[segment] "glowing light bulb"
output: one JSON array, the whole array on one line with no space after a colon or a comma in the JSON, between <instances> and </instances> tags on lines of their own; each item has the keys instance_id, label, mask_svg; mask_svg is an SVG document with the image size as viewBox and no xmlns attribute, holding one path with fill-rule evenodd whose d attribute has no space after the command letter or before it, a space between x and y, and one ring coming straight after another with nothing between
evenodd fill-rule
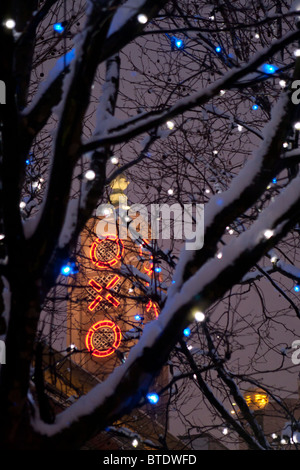
<instances>
[{"instance_id":1,"label":"glowing light bulb","mask_svg":"<svg viewBox=\"0 0 300 470\"><path fill-rule=\"evenodd\" d=\"M289 146L288 142L284 142L283 144L283 148L288 148Z\"/></svg>"},{"instance_id":2,"label":"glowing light bulb","mask_svg":"<svg viewBox=\"0 0 300 470\"><path fill-rule=\"evenodd\" d=\"M237 128L239 132L242 132L243 128L243 126L242 125L238 125Z\"/></svg>"},{"instance_id":3,"label":"glowing light bulb","mask_svg":"<svg viewBox=\"0 0 300 470\"><path fill-rule=\"evenodd\" d=\"M215 49L217 53L220 53L222 49L220 46L217 46Z\"/></svg>"},{"instance_id":4,"label":"glowing light bulb","mask_svg":"<svg viewBox=\"0 0 300 470\"><path fill-rule=\"evenodd\" d=\"M84 174L86 175L84 175L87 180L91 181L95 179L96 175L94 171L93 170L89 170Z\"/></svg>"},{"instance_id":5,"label":"glowing light bulb","mask_svg":"<svg viewBox=\"0 0 300 470\"><path fill-rule=\"evenodd\" d=\"M26 207L26 203L23 201L21 201L19 205L20 208L23 209Z\"/></svg>"},{"instance_id":6,"label":"glowing light bulb","mask_svg":"<svg viewBox=\"0 0 300 470\"><path fill-rule=\"evenodd\" d=\"M275 256L272 256L270 260L272 264L273 263L276 263L277 259L278 260L277 256L273 255Z\"/></svg>"},{"instance_id":7,"label":"glowing light bulb","mask_svg":"<svg viewBox=\"0 0 300 470\"><path fill-rule=\"evenodd\" d=\"M159 396L155 393L148 393L146 397L148 401L152 404L156 404L159 400Z\"/></svg>"},{"instance_id":8,"label":"glowing light bulb","mask_svg":"<svg viewBox=\"0 0 300 470\"><path fill-rule=\"evenodd\" d=\"M263 72L267 74L271 74L275 73L278 69L279 68L274 65L270 64L263 64L262 69Z\"/></svg>"},{"instance_id":9,"label":"glowing light bulb","mask_svg":"<svg viewBox=\"0 0 300 470\"><path fill-rule=\"evenodd\" d=\"M300 57L300 49L296 49L294 52L294 56L296 57Z\"/></svg>"},{"instance_id":10,"label":"glowing light bulb","mask_svg":"<svg viewBox=\"0 0 300 470\"><path fill-rule=\"evenodd\" d=\"M170 188L168 191L169 196L170 195L173 195L174 193L173 189Z\"/></svg>"},{"instance_id":11,"label":"glowing light bulb","mask_svg":"<svg viewBox=\"0 0 300 470\"><path fill-rule=\"evenodd\" d=\"M7 19L9 20L6 20L5 25L8 29L14 29L16 25L16 24L15 20L11 19Z\"/></svg>"},{"instance_id":12,"label":"glowing light bulb","mask_svg":"<svg viewBox=\"0 0 300 470\"><path fill-rule=\"evenodd\" d=\"M224 428L222 431L223 435L227 435L228 433L228 428Z\"/></svg>"},{"instance_id":13,"label":"glowing light bulb","mask_svg":"<svg viewBox=\"0 0 300 470\"><path fill-rule=\"evenodd\" d=\"M221 253L220 251L217 255L217 258L220 259L223 257L222 251Z\"/></svg>"},{"instance_id":14,"label":"glowing light bulb","mask_svg":"<svg viewBox=\"0 0 300 470\"><path fill-rule=\"evenodd\" d=\"M132 446L136 448L138 445L138 440L136 439L135 438L132 442Z\"/></svg>"},{"instance_id":15,"label":"glowing light bulb","mask_svg":"<svg viewBox=\"0 0 300 470\"><path fill-rule=\"evenodd\" d=\"M259 39L260 37L259 33L256 33L255 36L256 39Z\"/></svg>"},{"instance_id":16,"label":"glowing light bulb","mask_svg":"<svg viewBox=\"0 0 300 470\"><path fill-rule=\"evenodd\" d=\"M300 130L300 121L299 121L294 124L294 128L297 130Z\"/></svg>"},{"instance_id":17,"label":"glowing light bulb","mask_svg":"<svg viewBox=\"0 0 300 470\"><path fill-rule=\"evenodd\" d=\"M197 311L194 316L196 321L199 322L203 322L205 318L205 316L203 312L199 311Z\"/></svg>"},{"instance_id":18,"label":"glowing light bulb","mask_svg":"<svg viewBox=\"0 0 300 470\"><path fill-rule=\"evenodd\" d=\"M284 88L286 85L286 81L282 79L278 81L280 82L279 83L280 87Z\"/></svg>"},{"instance_id":19,"label":"glowing light bulb","mask_svg":"<svg viewBox=\"0 0 300 470\"><path fill-rule=\"evenodd\" d=\"M61 270L61 274L65 275L63 276L67 276L72 273L70 272L72 271L70 266L69 265L65 265L63 266L62 266Z\"/></svg>"},{"instance_id":20,"label":"glowing light bulb","mask_svg":"<svg viewBox=\"0 0 300 470\"><path fill-rule=\"evenodd\" d=\"M180 39L174 38L174 43L176 48L178 49L182 49L184 45L183 41Z\"/></svg>"},{"instance_id":21,"label":"glowing light bulb","mask_svg":"<svg viewBox=\"0 0 300 470\"><path fill-rule=\"evenodd\" d=\"M2 240L6 237L5 236L2 232L0 235L0 240Z\"/></svg>"},{"instance_id":22,"label":"glowing light bulb","mask_svg":"<svg viewBox=\"0 0 300 470\"><path fill-rule=\"evenodd\" d=\"M188 337L190 334L191 333L190 328L185 328L183 331L184 336Z\"/></svg>"},{"instance_id":23,"label":"glowing light bulb","mask_svg":"<svg viewBox=\"0 0 300 470\"><path fill-rule=\"evenodd\" d=\"M294 286L294 290L295 292L299 292L300 291L300 287L298 284Z\"/></svg>"},{"instance_id":24,"label":"glowing light bulb","mask_svg":"<svg viewBox=\"0 0 300 470\"><path fill-rule=\"evenodd\" d=\"M264 236L266 239L270 239L274 234L274 231L269 229L267 229L266 231L265 229Z\"/></svg>"},{"instance_id":25,"label":"glowing light bulb","mask_svg":"<svg viewBox=\"0 0 300 470\"><path fill-rule=\"evenodd\" d=\"M221 96L225 94L227 92L224 90L220 90L220 94Z\"/></svg>"},{"instance_id":26,"label":"glowing light bulb","mask_svg":"<svg viewBox=\"0 0 300 470\"><path fill-rule=\"evenodd\" d=\"M110 159L110 162L115 165L116 163L117 165L119 161L118 157L114 156L113 155Z\"/></svg>"},{"instance_id":27,"label":"glowing light bulb","mask_svg":"<svg viewBox=\"0 0 300 470\"><path fill-rule=\"evenodd\" d=\"M255 103L252 107L253 110L257 110L258 109L258 105L256 104Z\"/></svg>"},{"instance_id":28,"label":"glowing light bulb","mask_svg":"<svg viewBox=\"0 0 300 470\"><path fill-rule=\"evenodd\" d=\"M136 316L135 314L135 319L136 321L140 321L141 320L141 316L137 314Z\"/></svg>"},{"instance_id":29,"label":"glowing light bulb","mask_svg":"<svg viewBox=\"0 0 300 470\"><path fill-rule=\"evenodd\" d=\"M63 27L62 23L55 23L53 26L54 31L55 31L60 34L64 32L64 25Z\"/></svg>"},{"instance_id":30,"label":"glowing light bulb","mask_svg":"<svg viewBox=\"0 0 300 470\"><path fill-rule=\"evenodd\" d=\"M173 121L167 121L166 126L167 124L167 126L171 131L173 129L175 125Z\"/></svg>"},{"instance_id":31,"label":"glowing light bulb","mask_svg":"<svg viewBox=\"0 0 300 470\"><path fill-rule=\"evenodd\" d=\"M142 24L146 24L148 20L148 18L144 13L143 15L142 13L138 15L137 18L138 22Z\"/></svg>"}]
</instances>

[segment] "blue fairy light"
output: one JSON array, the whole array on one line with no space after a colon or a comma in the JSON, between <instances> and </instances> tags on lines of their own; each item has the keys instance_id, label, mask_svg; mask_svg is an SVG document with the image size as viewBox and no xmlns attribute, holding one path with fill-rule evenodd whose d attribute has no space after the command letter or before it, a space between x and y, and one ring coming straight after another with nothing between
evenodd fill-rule
<instances>
[{"instance_id":1,"label":"blue fairy light","mask_svg":"<svg viewBox=\"0 0 300 470\"><path fill-rule=\"evenodd\" d=\"M177 49L182 49L184 48L184 44L183 40L174 36L171 38L169 37L171 41L171 46L174 51L175 47Z\"/></svg>"},{"instance_id":2,"label":"blue fairy light","mask_svg":"<svg viewBox=\"0 0 300 470\"><path fill-rule=\"evenodd\" d=\"M67 265L63 265L65 266L62 266L61 270L61 274L65 275L63 276L69 276L67 275L71 274L72 268L71 270L71 266Z\"/></svg>"},{"instance_id":3,"label":"blue fairy light","mask_svg":"<svg viewBox=\"0 0 300 470\"><path fill-rule=\"evenodd\" d=\"M299 292L300 291L300 287L298 284L294 286L294 290L295 292Z\"/></svg>"},{"instance_id":4,"label":"blue fairy light","mask_svg":"<svg viewBox=\"0 0 300 470\"><path fill-rule=\"evenodd\" d=\"M257 110L258 109L258 105L256 104L255 103L252 107L253 110Z\"/></svg>"},{"instance_id":5,"label":"blue fairy light","mask_svg":"<svg viewBox=\"0 0 300 470\"><path fill-rule=\"evenodd\" d=\"M134 315L136 316L134 317L136 321L140 321L141 320L141 316L137 314L138 315Z\"/></svg>"},{"instance_id":6,"label":"blue fairy light","mask_svg":"<svg viewBox=\"0 0 300 470\"><path fill-rule=\"evenodd\" d=\"M154 393L148 393L146 397L149 402L149 403L154 404L156 404L159 400L159 398L158 394Z\"/></svg>"},{"instance_id":7,"label":"blue fairy light","mask_svg":"<svg viewBox=\"0 0 300 470\"><path fill-rule=\"evenodd\" d=\"M190 328L185 328L183 331L184 336L188 337L190 334L191 333Z\"/></svg>"},{"instance_id":8,"label":"blue fairy light","mask_svg":"<svg viewBox=\"0 0 300 470\"><path fill-rule=\"evenodd\" d=\"M62 266L60 271L62 275L67 276L71 275L69 274L74 274L78 272L78 270L74 262L69 262Z\"/></svg>"},{"instance_id":9,"label":"blue fairy light","mask_svg":"<svg viewBox=\"0 0 300 470\"><path fill-rule=\"evenodd\" d=\"M155 272L159 273L160 271L161 273L161 267L155 267Z\"/></svg>"},{"instance_id":10,"label":"blue fairy light","mask_svg":"<svg viewBox=\"0 0 300 470\"><path fill-rule=\"evenodd\" d=\"M273 178L272 183L275 184L277 183L277 179L275 178Z\"/></svg>"},{"instance_id":11,"label":"blue fairy light","mask_svg":"<svg viewBox=\"0 0 300 470\"><path fill-rule=\"evenodd\" d=\"M183 48L183 41L180 39L175 39L175 44L176 48L181 49Z\"/></svg>"},{"instance_id":12,"label":"blue fairy light","mask_svg":"<svg viewBox=\"0 0 300 470\"><path fill-rule=\"evenodd\" d=\"M276 66L272 64L266 64L268 63L264 64L263 63L262 70L263 72L267 74L271 74L275 73L278 69L278 67L276 67Z\"/></svg>"},{"instance_id":13,"label":"blue fairy light","mask_svg":"<svg viewBox=\"0 0 300 470\"><path fill-rule=\"evenodd\" d=\"M217 53L220 53L222 50L221 46L217 46L215 49Z\"/></svg>"},{"instance_id":14,"label":"blue fairy light","mask_svg":"<svg viewBox=\"0 0 300 470\"><path fill-rule=\"evenodd\" d=\"M63 23L55 23L53 26L54 31L55 31L60 34L63 33L65 28L64 27L62 24Z\"/></svg>"}]
</instances>

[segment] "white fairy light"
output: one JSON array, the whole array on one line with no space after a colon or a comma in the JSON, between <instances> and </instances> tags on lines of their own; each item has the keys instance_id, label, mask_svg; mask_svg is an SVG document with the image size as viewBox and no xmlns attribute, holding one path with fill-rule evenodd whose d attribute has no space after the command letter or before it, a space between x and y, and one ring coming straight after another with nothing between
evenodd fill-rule
<instances>
[{"instance_id":1,"label":"white fairy light","mask_svg":"<svg viewBox=\"0 0 300 470\"><path fill-rule=\"evenodd\" d=\"M266 239L270 239L274 234L274 231L270 229L267 229L266 231L265 229L264 236Z\"/></svg>"},{"instance_id":2,"label":"white fairy light","mask_svg":"<svg viewBox=\"0 0 300 470\"><path fill-rule=\"evenodd\" d=\"M231 228L228 232L231 236L234 232L233 228L232 230Z\"/></svg>"},{"instance_id":3,"label":"white fairy light","mask_svg":"<svg viewBox=\"0 0 300 470\"><path fill-rule=\"evenodd\" d=\"M213 154L216 155L218 154L218 150L213 150Z\"/></svg>"},{"instance_id":4,"label":"white fairy light","mask_svg":"<svg viewBox=\"0 0 300 470\"><path fill-rule=\"evenodd\" d=\"M300 49L296 49L294 52L294 56L296 57L300 57Z\"/></svg>"},{"instance_id":5,"label":"white fairy light","mask_svg":"<svg viewBox=\"0 0 300 470\"><path fill-rule=\"evenodd\" d=\"M113 155L110 159L110 162L113 164L117 164L119 161L118 157L114 156Z\"/></svg>"},{"instance_id":6,"label":"white fairy light","mask_svg":"<svg viewBox=\"0 0 300 470\"><path fill-rule=\"evenodd\" d=\"M220 94L221 96L225 94L227 92L224 90L220 90Z\"/></svg>"},{"instance_id":7,"label":"white fairy light","mask_svg":"<svg viewBox=\"0 0 300 470\"><path fill-rule=\"evenodd\" d=\"M283 89L286 85L286 81L282 79L280 81L279 79L279 84Z\"/></svg>"},{"instance_id":8,"label":"white fairy light","mask_svg":"<svg viewBox=\"0 0 300 470\"><path fill-rule=\"evenodd\" d=\"M195 312L194 316L196 321L199 322L203 322L205 318L205 316L203 312L200 311L196 311L198 312Z\"/></svg>"},{"instance_id":9,"label":"white fairy light","mask_svg":"<svg viewBox=\"0 0 300 470\"><path fill-rule=\"evenodd\" d=\"M26 203L23 201L21 201L19 205L20 208L23 209L26 207Z\"/></svg>"},{"instance_id":10,"label":"white fairy light","mask_svg":"<svg viewBox=\"0 0 300 470\"><path fill-rule=\"evenodd\" d=\"M228 433L228 428L224 428L222 431L223 435L227 435Z\"/></svg>"},{"instance_id":11,"label":"white fairy light","mask_svg":"<svg viewBox=\"0 0 300 470\"><path fill-rule=\"evenodd\" d=\"M217 255L217 258L220 259L223 257L222 251L221 253L220 251Z\"/></svg>"},{"instance_id":12,"label":"white fairy light","mask_svg":"<svg viewBox=\"0 0 300 470\"><path fill-rule=\"evenodd\" d=\"M294 125L294 127L296 130L300 130L300 121L297 121Z\"/></svg>"},{"instance_id":13,"label":"white fairy light","mask_svg":"<svg viewBox=\"0 0 300 470\"><path fill-rule=\"evenodd\" d=\"M205 193L209 194L210 193L210 189L205 189Z\"/></svg>"},{"instance_id":14,"label":"white fairy light","mask_svg":"<svg viewBox=\"0 0 300 470\"><path fill-rule=\"evenodd\" d=\"M135 438L132 442L132 446L135 447L139 446L138 445L138 440L136 439Z\"/></svg>"},{"instance_id":15,"label":"white fairy light","mask_svg":"<svg viewBox=\"0 0 300 470\"><path fill-rule=\"evenodd\" d=\"M272 433L271 437L273 438L271 439L277 439L277 437L278 437L276 433Z\"/></svg>"},{"instance_id":16,"label":"white fairy light","mask_svg":"<svg viewBox=\"0 0 300 470\"><path fill-rule=\"evenodd\" d=\"M93 170L89 170L84 174L86 175L84 175L87 180L91 181L95 179L96 175L94 171Z\"/></svg>"},{"instance_id":17,"label":"white fairy light","mask_svg":"<svg viewBox=\"0 0 300 470\"><path fill-rule=\"evenodd\" d=\"M242 132L243 128L243 126L242 125L238 125L237 128L239 132Z\"/></svg>"},{"instance_id":18,"label":"white fairy light","mask_svg":"<svg viewBox=\"0 0 300 470\"><path fill-rule=\"evenodd\" d=\"M137 18L138 22L142 24L146 24L148 20L148 18L144 13L143 15L142 13L138 15Z\"/></svg>"},{"instance_id":19,"label":"white fairy light","mask_svg":"<svg viewBox=\"0 0 300 470\"><path fill-rule=\"evenodd\" d=\"M171 131L173 129L175 125L173 121L167 121L166 126L167 124L167 126Z\"/></svg>"},{"instance_id":20,"label":"white fairy light","mask_svg":"<svg viewBox=\"0 0 300 470\"><path fill-rule=\"evenodd\" d=\"M284 142L283 144L283 148L288 148L289 145L288 142Z\"/></svg>"},{"instance_id":21,"label":"white fairy light","mask_svg":"<svg viewBox=\"0 0 300 470\"><path fill-rule=\"evenodd\" d=\"M6 236L2 233L0 233L0 240L3 240L5 237Z\"/></svg>"},{"instance_id":22,"label":"white fairy light","mask_svg":"<svg viewBox=\"0 0 300 470\"><path fill-rule=\"evenodd\" d=\"M16 22L12 19L8 19L7 21L6 19L5 26L9 29L14 29L16 25Z\"/></svg>"},{"instance_id":23,"label":"white fairy light","mask_svg":"<svg viewBox=\"0 0 300 470\"><path fill-rule=\"evenodd\" d=\"M278 260L277 256L273 255L270 260L271 260L271 263L276 263L277 259Z\"/></svg>"},{"instance_id":24,"label":"white fairy light","mask_svg":"<svg viewBox=\"0 0 300 470\"><path fill-rule=\"evenodd\" d=\"M256 33L255 36L256 39L259 39L260 37L259 33Z\"/></svg>"},{"instance_id":25,"label":"white fairy light","mask_svg":"<svg viewBox=\"0 0 300 470\"><path fill-rule=\"evenodd\" d=\"M168 193L169 195L173 195L174 193L173 189L171 187L169 190L168 188Z\"/></svg>"}]
</instances>

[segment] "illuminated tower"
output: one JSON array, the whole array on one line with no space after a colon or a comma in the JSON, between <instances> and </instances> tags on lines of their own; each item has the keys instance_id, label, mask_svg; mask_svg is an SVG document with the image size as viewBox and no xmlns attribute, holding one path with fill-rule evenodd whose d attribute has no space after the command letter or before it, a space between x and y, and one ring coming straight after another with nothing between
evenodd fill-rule
<instances>
[{"instance_id":1,"label":"illuminated tower","mask_svg":"<svg viewBox=\"0 0 300 470\"><path fill-rule=\"evenodd\" d=\"M151 246L148 240L135 240L127 235L127 225L130 221L127 215L127 198L124 192L129 183L121 173L111 184L112 189L109 204L99 206L96 216L91 219L81 237L81 245L80 252L76 261L79 268L78 274L71 279L68 306L68 344L74 344L78 350L73 356L74 361L86 370L102 380L117 366L124 362L130 349L142 334L144 324L156 318L159 313L158 305L149 296L149 286L155 276L156 284L160 282L160 273L153 270Z\"/></svg>"}]
</instances>

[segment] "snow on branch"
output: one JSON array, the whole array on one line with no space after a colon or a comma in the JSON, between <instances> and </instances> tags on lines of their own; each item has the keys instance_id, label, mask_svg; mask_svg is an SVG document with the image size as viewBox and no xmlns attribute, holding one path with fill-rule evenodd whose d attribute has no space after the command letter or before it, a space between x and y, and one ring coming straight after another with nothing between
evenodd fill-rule
<instances>
[{"instance_id":1,"label":"snow on branch","mask_svg":"<svg viewBox=\"0 0 300 470\"><path fill-rule=\"evenodd\" d=\"M226 90L234 87L238 80L254 69L255 70L273 55L287 45L300 38L300 32L297 30L289 33L279 40L273 41L272 45L255 54L253 58L246 64L242 67L234 68L227 72L223 77L204 89L178 100L177 103L162 111L146 112L140 114L123 122L120 126L111 128L99 139L91 139L82 146L82 153L95 149L100 146L119 143L129 138L131 138L150 129L163 124L169 119L181 114L188 110L205 104L223 89Z\"/></svg>"},{"instance_id":2,"label":"snow on branch","mask_svg":"<svg viewBox=\"0 0 300 470\"><path fill-rule=\"evenodd\" d=\"M189 279L185 282L180 291L168 299L159 317L146 325L141 340L131 350L125 363L116 368L113 372L104 382L99 384L86 395L82 397L75 403L58 415L55 424L47 424L36 418L32 423L37 432L51 436L63 431L81 418L88 416L103 406L108 406L109 400L116 393L116 389L128 375L130 370L137 364L137 360L140 358L164 336L164 338L173 327L175 321L178 328L191 321L190 307L194 302L196 296L202 295L200 303L204 310L223 294L230 286L230 279L235 282L237 276L241 277L248 270L244 258L245 254L252 263L255 256L259 259L264 251L284 235L286 230L295 220L299 215L300 187L300 176L297 176L261 214L251 228L224 248L222 259L211 259ZM122 399L124 408L128 407L130 401L132 407L136 406L135 397L125 395L130 392L127 387L123 390L124 396L118 396L118 400ZM214 287L221 275L226 276L228 286L220 285L218 290ZM174 336L164 345L169 352L173 346ZM143 377L136 379L148 382L149 378L145 370ZM179 322L178 313L185 312L185 318ZM160 357L155 358L158 368L163 365L158 363L162 355L160 352ZM214 295L206 296L206 292L214 291Z\"/></svg>"}]
</instances>

